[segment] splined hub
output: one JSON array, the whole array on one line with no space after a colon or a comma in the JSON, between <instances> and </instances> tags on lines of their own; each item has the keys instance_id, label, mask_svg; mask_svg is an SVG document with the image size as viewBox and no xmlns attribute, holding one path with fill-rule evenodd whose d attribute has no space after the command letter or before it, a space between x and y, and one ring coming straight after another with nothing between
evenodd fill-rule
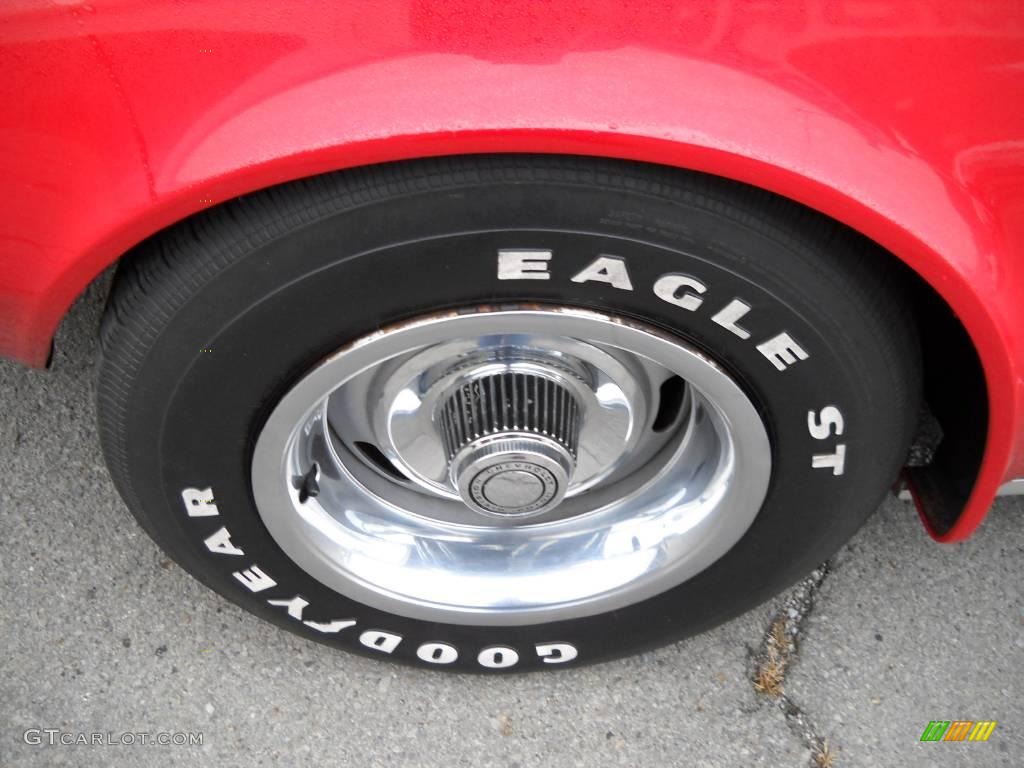
<instances>
[{"instance_id":1,"label":"splined hub","mask_svg":"<svg viewBox=\"0 0 1024 768\"><path fill-rule=\"evenodd\" d=\"M580 418L579 405L569 390L554 377L511 370L482 376L461 383L441 404L439 418L452 481L466 505L480 513L505 517L537 514L553 508L564 496L576 465Z\"/></svg>"}]
</instances>

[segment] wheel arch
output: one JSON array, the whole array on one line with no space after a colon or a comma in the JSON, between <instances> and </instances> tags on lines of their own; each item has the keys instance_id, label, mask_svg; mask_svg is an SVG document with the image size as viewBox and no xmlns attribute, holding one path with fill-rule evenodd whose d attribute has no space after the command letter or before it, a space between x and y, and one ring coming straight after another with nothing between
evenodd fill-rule
<instances>
[{"instance_id":1,"label":"wheel arch","mask_svg":"<svg viewBox=\"0 0 1024 768\"><path fill-rule=\"evenodd\" d=\"M313 153L281 157L222 176L215 176L166 196L131 215L56 278L48 292L48 299L32 319L36 337L46 340L46 352L38 345L20 357L38 367L46 362L50 340L67 307L99 275L145 240L201 211L241 195L319 173L434 156L485 153L527 153L586 155L644 162L712 174L759 187L818 211L881 246L912 275L917 312L926 346L926 385L945 387L951 402L981 392L985 401L973 415L983 415L988 429L981 442L970 434L978 422L964 419L946 433L946 441L955 441L957 464L943 463L944 472L932 472L925 468L912 471L908 480L921 516L931 535L941 541L956 541L968 537L981 521L1003 477L1014 439L1008 423L989 419L988 413L1013 400L1010 362L997 319L961 266L872 201L855 198L841 187L784 166L719 148L640 135L570 131L504 130L407 136L341 145ZM955 382L945 381L942 366L952 366L964 373ZM945 345L941 337L946 331L962 335ZM942 480L950 472L956 473L953 484Z\"/></svg>"}]
</instances>

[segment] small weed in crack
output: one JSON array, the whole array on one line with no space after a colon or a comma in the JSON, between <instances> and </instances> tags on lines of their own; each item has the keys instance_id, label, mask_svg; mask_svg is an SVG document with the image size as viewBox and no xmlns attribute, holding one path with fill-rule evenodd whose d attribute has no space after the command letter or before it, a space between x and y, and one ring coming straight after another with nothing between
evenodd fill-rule
<instances>
[{"instance_id":1,"label":"small weed in crack","mask_svg":"<svg viewBox=\"0 0 1024 768\"><path fill-rule=\"evenodd\" d=\"M835 768L836 762L837 751L832 750L827 740L823 740L816 748L812 749L812 755L816 768Z\"/></svg>"},{"instance_id":2,"label":"small weed in crack","mask_svg":"<svg viewBox=\"0 0 1024 768\"><path fill-rule=\"evenodd\" d=\"M787 694L785 689L786 673L799 652L798 639L805 621L813 609L816 595L831 569L829 563L824 563L797 586L781 610L773 619L754 658L754 667L751 679L755 692L774 701L782 712L791 731L798 736L810 751L812 768L835 768L837 752L819 732L811 720Z\"/></svg>"},{"instance_id":3,"label":"small weed in crack","mask_svg":"<svg viewBox=\"0 0 1024 768\"><path fill-rule=\"evenodd\" d=\"M791 654L795 649L786 634L786 619L780 616L774 620L762 644L762 654L756 665L753 683L755 691L776 699L784 695L784 687L785 677Z\"/></svg>"}]
</instances>

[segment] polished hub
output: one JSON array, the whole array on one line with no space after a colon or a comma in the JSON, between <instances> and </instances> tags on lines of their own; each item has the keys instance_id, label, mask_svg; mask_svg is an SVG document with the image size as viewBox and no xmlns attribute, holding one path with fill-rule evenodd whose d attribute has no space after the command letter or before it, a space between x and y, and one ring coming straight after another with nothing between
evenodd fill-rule
<instances>
[{"instance_id":1,"label":"polished hub","mask_svg":"<svg viewBox=\"0 0 1024 768\"><path fill-rule=\"evenodd\" d=\"M481 513L505 516L523 516L541 513L555 507L566 493L575 467L579 432L580 410L578 403L555 369L535 364L534 368L544 373L519 372L516 362L508 362L506 371L471 378L458 384L440 407L439 418L452 481L465 505Z\"/></svg>"},{"instance_id":2,"label":"polished hub","mask_svg":"<svg viewBox=\"0 0 1024 768\"><path fill-rule=\"evenodd\" d=\"M351 445L373 444L387 463L384 472L408 481L404 487L367 478L375 493L436 520L478 526L538 524L577 515L590 507L577 499L597 487L608 487L653 456L674 434L644 435L643 427L652 417L645 389L650 387L648 368L591 342L538 333L493 334L473 340L450 339L411 352L397 361L366 372L343 386L328 404L328 418L343 441ZM424 505L407 496L411 487L440 503ZM369 422L354 403L368 401ZM351 437L368 431L367 440Z\"/></svg>"}]
</instances>

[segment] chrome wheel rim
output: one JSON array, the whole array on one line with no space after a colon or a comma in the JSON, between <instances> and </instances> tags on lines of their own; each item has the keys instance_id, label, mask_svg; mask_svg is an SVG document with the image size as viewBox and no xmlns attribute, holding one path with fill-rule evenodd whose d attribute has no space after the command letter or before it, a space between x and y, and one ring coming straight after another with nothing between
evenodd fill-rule
<instances>
[{"instance_id":1,"label":"chrome wheel rim","mask_svg":"<svg viewBox=\"0 0 1024 768\"><path fill-rule=\"evenodd\" d=\"M329 588L367 605L410 618L475 625L525 625L599 614L649 598L688 580L725 554L751 525L765 497L771 473L770 445L764 424L747 395L718 364L680 340L639 323L589 311L531 306L438 314L383 329L347 345L310 370L277 404L257 438L252 465L252 485L259 514L274 539L295 563Z\"/></svg>"}]
</instances>

